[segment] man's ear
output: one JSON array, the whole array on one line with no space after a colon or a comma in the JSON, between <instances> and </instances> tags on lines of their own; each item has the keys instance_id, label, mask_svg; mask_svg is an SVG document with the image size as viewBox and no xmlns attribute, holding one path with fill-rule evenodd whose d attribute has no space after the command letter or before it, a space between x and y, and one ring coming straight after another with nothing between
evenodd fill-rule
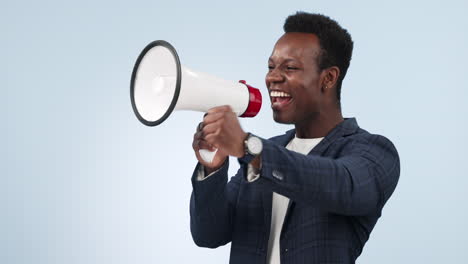
<instances>
[{"instance_id":1,"label":"man's ear","mask_svg":"<svg viewBox=\"0 0 468 264\"><path fill-rule=\"evenodd\" d=\"M325 93L331 90L336 86L338 79L340 75L340 70L337 66L333 66L323 70L322 75L322 85L321 89L323 93Z\"/></svg>"}]
</instances>

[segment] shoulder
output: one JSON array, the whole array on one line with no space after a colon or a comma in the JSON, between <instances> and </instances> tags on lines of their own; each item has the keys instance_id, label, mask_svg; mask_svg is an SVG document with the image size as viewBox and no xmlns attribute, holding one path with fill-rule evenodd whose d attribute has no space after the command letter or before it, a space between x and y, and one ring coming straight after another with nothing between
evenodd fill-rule
<instances>
[{"instance_id":1,"label":"shoulder","mask_svg":"<svg viewBox=\"0 0 468 264\"><path fill-rule=\"evenodd\" d=\"M388 173L395 172L397 176L399 172L400 161L398 152L392 141L386 137L382 135L369 133L369 132L363 129L359 128L352 134L342 138L343 139L337 141L335 146L341 146L341 150L337 157L344 158L352 156L356 157L357 156L362 158L376 165Z\"/></svg>"},{"instance_id":2,"label":"shoulder","mask_svg":"<svg viewBox=\"0 0 468 264\"><path fill-rule=\"evenodd\" d=\"M352 133L341 136L332 142L331 141L330 148L340 153L335 153L335 155L339 156L351 154L357 154L372 157L384 156L388 157L390 156L394 158L398 159L398 153L396 148L392 141L386 137L382 135L370 133L366 129L358 128Z\"/></svg>"},{"instance_id":3,"label":"shoulder","mask_svg":"<svg viewBox=\"0 0 468 264\"><path fill-rule=\"evenodd\" d=\"M367 131L361 128L359 128L357 132L354 136L351 137L351 139L359 143L372 147L376 145L388 149L393 149L396 153L396 148L392 141L383 135L370 133Z\"/></svg>"}]
</instances>

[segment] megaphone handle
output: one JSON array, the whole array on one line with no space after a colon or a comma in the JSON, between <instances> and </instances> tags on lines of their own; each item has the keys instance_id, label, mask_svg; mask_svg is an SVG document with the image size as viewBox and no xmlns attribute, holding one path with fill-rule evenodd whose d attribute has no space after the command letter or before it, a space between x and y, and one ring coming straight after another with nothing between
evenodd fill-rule
<instances>
[{"instance_id":1,"label":"megaphone handle","mask_svg":"<svg viewBox=\"0 0 468 264\"><path fill-rule=\"evenodd\" d=\"M207 163L211 163L212 162L217 151L217 149L213 151L211 151L204 149L199 149L199 153L203 160L207 162Z\"/></svg>"}]
</instances>

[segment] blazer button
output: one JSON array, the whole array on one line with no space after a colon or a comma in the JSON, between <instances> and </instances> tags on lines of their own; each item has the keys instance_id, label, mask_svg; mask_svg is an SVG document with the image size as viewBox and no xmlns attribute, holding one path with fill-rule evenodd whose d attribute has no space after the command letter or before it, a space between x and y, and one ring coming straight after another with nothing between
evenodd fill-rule
<instances>
[{"instance_id":1,"label":"blazer button","mask_svg":"<svg viewBox=\"0 0 468 264\"><path fill-rule=\"evenodd\" d=\"M284 179L282 178L284 178L282 173L276 170L273 170L272 175L273 177L281 181Z\"/></svg>"}]
</instances>

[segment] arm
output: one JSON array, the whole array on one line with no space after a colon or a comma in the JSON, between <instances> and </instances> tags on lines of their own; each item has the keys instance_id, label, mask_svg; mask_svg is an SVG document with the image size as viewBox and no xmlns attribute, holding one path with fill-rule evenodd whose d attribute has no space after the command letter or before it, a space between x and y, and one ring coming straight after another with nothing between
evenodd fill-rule
<instances>
[{"instance_id":1,"label":"arm","mask_svg":"<svg viewBox=\"0 0 468 264\"><path fill-rule=\"evenodd\" d=\"M397 152L392 143L384 137L362 132L349 136L340 138L341 144L339 153L333 157L307 156L291 151L268 140L262 140L263 148L259 164L251 164L257 168L261 168L260 178L250 184L261 184L268 189L283 195L297 202L311 203L322 209L330 212L348 215L356 215L379 214L381 209L396 187L399 176L399 160ZM228 105L209 109L207 116L203 119L206 126L202 129L207 143L221 150L228 155L238 157L244 157L243 142L246 134L241 128L236 117Z\"/></svg>"},{"instance_id":2,"label":"arm","mask_svg":"<svg viewBox=\"0 0 468 264\"><path fill-rule=\"evenodd\" d=\"M258 181L251 183L262 185L297 202L312 203L325 210L335 213L350 215L364 215L379 212L394 190L399 177L399 158L396 150L390 141L381 136L367 134L355 139L344 139L349 141L343 148L337 158L331 158L316 156L307 156L291 151L268 140L262 140L264 147L261 156L261 175Z\"/></svg>"},{"instance_id":3,"label":"arm","mask_svg":"<svg viewBox=\"0 0 468 264\"><path fill-rule=\"evenodd\" d=\"M228 159L221 168L213 174L201 181L197 180L198 171L201 166L199 162L195 170L192 179L193 190L190 203L190 224L192 236L195 243L199 246L213 248L229 243L232 239L232 221L238 194L241 170L227 183L228 177Z\"/></svg>"}]
</instances>

